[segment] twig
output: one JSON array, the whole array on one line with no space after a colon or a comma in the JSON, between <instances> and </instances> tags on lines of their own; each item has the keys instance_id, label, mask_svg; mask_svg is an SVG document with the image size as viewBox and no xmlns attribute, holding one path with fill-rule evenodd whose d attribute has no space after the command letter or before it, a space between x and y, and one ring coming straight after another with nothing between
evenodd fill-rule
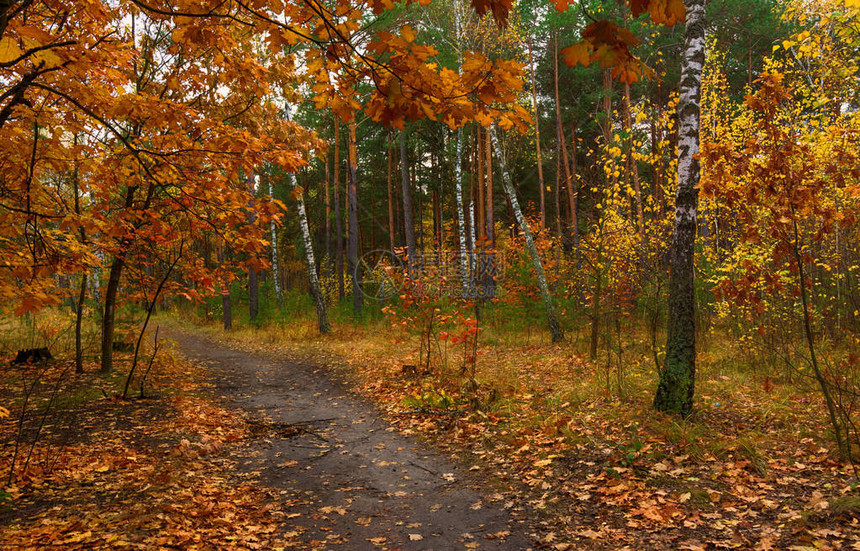
<instances>
[{"instance_id":1,"label":"twig","mask_svg":"<svg viewBox=\"0 0 860 551\"><path fill-rule=\"evenodd\" d=\"M158 333L160 326L156 326L154 338L154 347L152 356L150 358L147 368L142 377L140 383L140 398L143 399L144 397L144 384L147 377L153 365L153 363L159 349Z\"/></svg>"}]
</instances>

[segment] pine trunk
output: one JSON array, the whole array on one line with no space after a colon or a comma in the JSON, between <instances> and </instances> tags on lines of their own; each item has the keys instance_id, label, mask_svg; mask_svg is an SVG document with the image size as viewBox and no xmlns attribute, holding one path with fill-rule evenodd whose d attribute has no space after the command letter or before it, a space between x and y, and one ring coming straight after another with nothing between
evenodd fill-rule
<instances>
[{"instance_id":1,"label":"pine trunk","mask_svg":"<svg viewBox=\"0 0 860 551\"><path fill-rule=\"evenodd\" d=\"M338 286L338 295L339 299L343 299L345 295L345 288L343 264L343 236L342 219L340 207L341 203L339 194L340 142L340 121L335 115L334 122L333 187L335 229L336 267Z\"/></svg>"},{"instance_id":2,"label":"pine trunk","mask_svg":"<svg viewBox=\"0 0 860 551\"><path fill-rule=\"evenodd\" d=\"M412 188L408 163L407 140L406 129L400 131L399 139L400 153L401 181L401 189L403 205L403 211L404 231L406 240L408 273L410 278L415 276L416 249L417 251L414 228L414 213L412 201Z\"/></svg>"},{"instance_id":3,"label":"pine trunk","mask_svg":"<svg viewBox=\"0 0 860 551\"><path fill-rule=\"evenodd\" d=\"M395 212L395 201L393 191L393 152L390 145L387 150L388 155L387 176L388 215L388 227L390 243L390 250L393 254L396 248L396 235Z\"/></svg>"},{"instance_id":4,"label":"pine trunk","mask_svg":"<svg viewBox=\"0 0 860 551\"><path fill-rule=\"evenodd\" d=\"M681 71L680 94L678 106L678 181L672 242L669 254L670 269L666 363L660 373L660 380L654 402L656 410L687 416L692 412L695 381L695 318L694 251L696 229L698 184L700 169L698 157L701 84L701 77L705 54L704 0L685 0L686 11L685 22L686 26L685 47Z\"/></svg>"},{"instance_id":5,"label":"pine trunk","mask_svg":"<svg viewBox=\"0 0 860 551\"><path fill-rule=\"evenodd\" d=\"M258 272L254 266L250 265L248 269L248 282L249 304L249 319L252 324L255 323L258 315L259 297ZM252 173L247 180L248 190L252 198L254 197L255 178ZM248 220L249 224L253 224L256 217L253 208L249 208Z\"/></svg>"},{"instance_id":6,"label":"pine trunk","mask_svg":"<svg viewBox=\"0 0 860 551\"><path fill-rule=\"evenodd\" d=\"M433 226L434 230L433 247L438 254L442 246L442 224L440 207L439 192L437 189L433 189L431 197L432 201L433 217Z\"/></svg>"},{"instance_id":7,"label":"pine trunk","mask_svg":"<svg viewBox=\"0 0 860 551\"><path fill-rule=\"evenodd\" d=\"M556 163L556 173L555 186L553 192L554 205L556 215L555 220L556 234L559 238L563 238L562 224L561 220L562 216L560 198L561 179L563 170L561 165L562 163L561 142L557 140Z\"/></svg>"},{"instance_id":8,"label":"pine trunk","mask_svg":"<svg viewBox=\"0 0 860 551\"><path fill-rule=\"evenodd\" d=\"M634 156L635 140L634 140L631 115L631 97L630 84L626 82L624 87L625 101L625 108L624 119L628 142L625 169L627 177L627 182L631 184L635 194L635 205L638 224L637 228L641 243L645 245L645 230L644 211L637 162Z\"/></svg>"},{"instance_id":9,"label":"pine trunk","mask_svg":"<svg viewBox=\"0 0 860 551\"><path fill-rule=\"evenodd\" d=\"M326 153L324 171L325 171L324 180L325 222L325 260L326 264L323 268L327 287L330 284L331 264L332 266L331 257L332 252L331 247L331 218L332 214L331 207L331 200L329 176L330 170L328 153Z\"/></svg>"},{"instance_id":10,"label":"pine trunk","mask_svg":"<svg viewBox=\"0 0 860 551\"><path fill-rule=\"evenodd\" d=\"M572 122L571 149L571 157L570 161L571 169L571 173L567 188L570 213L570 226L572 234L574 251L578 257L579 251L579 242L580 240L578 222L578 201L579 189L577 171L577 142L576 125Z\"/></svg>"},{"instance_id":11,"label":"pine trunk","mask_svg":"<svg viewBox=\"0 0 860 551\"><path fill-rule=\"evenodd\" d=\"M538 175L541 229L546 227L545 192L545 187L542 163L542 156L540 140L540 120L536 88L536 82L533 58L531 35L529 35L528 42L528 54L532 92L532 100L535 118L535 137L536 159Z\"/></svg>"},{"instance_id":12,"label":"pine trunk","mask_svg":"<svg viewBox=\"0 0 860 551\"><path fill-rule=\"evenodd\" d=\"M348 191L348 230L349 234L348 245L348 264L350 276L352 280L353 314L356 317L360 316L363 304L363 297L360 290L361 284L361 275L358 263L359 245L358 205L357 188L357 151L356 122L354 117L349 124L348 162L349 168Z\"/></svg>"},{"instance_id":13,"label":"pine trunk","mask_svg":"<svg viewBox=\"0 0 860 551\"><path fill-rule=\"evenodd\" d=\"M564 176L564 186L568 191L569 202L572 207L572 201L570 201L571 189L571 174L561 115L560 98L558 76L559 76L558 63L558 53L557 34L554 41L554 84L558 146L559 154ZM571 243L570 230L575 223L575 209L571 207L570 211L569 222L565 229L564 235L565 249L570 249ZM559 189L557 184L556 195L557 208L559 207L558 202ZM559 226L561 226L560 222L561 214L559 209L558 215L559 221ZM559 231L560 236L563 233Z\"/></svg>"},{"instance_id":14,"label":"pine trunk","mask_svg":"<svg viewBox=\"0 0 860 551\"><path fill-rule=\"evenodd\" d=\"M604 115L605 119L602 125L602 130L604 141L604 146L607 147L612 143L612 92L613 90L611 69L605 69L603 75L603 95L602 99Z\"/></svg>"},{"instance_id":15,"label":"pine trunk","mask_svg":"<svg viewBox=\"0 0 860 551\"><path fill-rule=\"evenodd\" d=\"M486 174L486 235L489 247L493 247L495 242L495 220L494 211L493 178L492 144L490 135L488 131L485 135L485 144L486 160L485 164Z\"/></svg>"}]
</instances>

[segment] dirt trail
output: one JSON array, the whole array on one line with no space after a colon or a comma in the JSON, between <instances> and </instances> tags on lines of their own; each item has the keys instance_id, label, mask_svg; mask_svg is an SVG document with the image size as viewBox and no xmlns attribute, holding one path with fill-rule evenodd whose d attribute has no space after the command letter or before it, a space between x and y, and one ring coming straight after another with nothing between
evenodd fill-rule
<instances>
[{"instance_id":1,"label":"dirt trail","mask_svg":"<svg viewBox=\"0 0 860 551\"><path fill-rule=\"evenodd\" d=\"M273 359L227 348L200 337L173 331L171 335L185 356L210 367L219 395L230 406L246 411L251 420L255 438L239 458L241 470L257 475L261 484L280 490L288 517L283 530L302 542L306 549L392 550L531 549L522 518L468 486L477 482L465 471L416 440L398 433L380 417L371 404L348 394L342 386L331 379L327 368L285 359Z\"/></svg>"}]
</instances>

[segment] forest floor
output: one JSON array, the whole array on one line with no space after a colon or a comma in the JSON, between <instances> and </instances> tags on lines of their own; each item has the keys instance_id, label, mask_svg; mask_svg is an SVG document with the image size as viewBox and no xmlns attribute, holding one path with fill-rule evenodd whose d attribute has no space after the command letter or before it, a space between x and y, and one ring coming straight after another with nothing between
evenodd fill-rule
<instances>
[{"instance_id":1,"label":"forest floor","mask_svg":"<svg viewBox=\"0 0 860 551\"><path fill-rule=\"evenodd\" d=\"M683 422L653 413L632 372L626 399L596 392L594 370L565 345L490 342L481 347L479 409L469 408L453 368L422 375L403 368L415 362L412 340L348 327L325 339L270 329L242 329L225 334L213 327L196 328L168 323L175 346L161 352L147 384L160 393L143 399L117 399L124 377L103 378L91 372L72 378L69 362L57 361L46 367L8 368L0 384L0 399L14 414L0 423L0 476L7 477L12 456L17 455L16 475L0 494L0 549L58 549L493 549L860 549L860 498L853 469L830 454L813 396L766 388L730 373L701 371L697 415ZM28 414L19 425L22 390L35 383Z\"/></svg>"},{"instance_id":2,"label":"forest floor","mask_svg":"<svg viewBox=\"0 0 860 551\"><path fill-rule=\"evenodd\" d=\"M409 436L398 433L368 401L349 394L327 367L306 361L269 357L228 348L187 333L171 333L183 355L210 368L219 398L243 413L253 435L238 455L238 471L253 474L258 483L278 491L292 536L304 549L340 544L346 549L525 549L531 547L525 534L523 507L506 506L502 494L484 495L473 489L482 479Z\"/></svg>"},{"instance_id":3,"label":"forest floor","mask_svg":"<svg viewBox=\"0 0 860 551\"><path fill-rule=\"evenodd\" d=\"M323 367L352 390L375 404L400 433L420 436L484 481L492 502L528 516L529 534L536 549L688 549L860 549L860 487L853 465L834 457L822 402L813 387L786 374L729 363L728 356L749 354L738 344L712 342L700 357L695 414L686 421L654 412L651 406L656 375L647 357L626 351L622 365L590 362L577 353L576 335L568 343L551 344L540 334L512 334L488 329L477 349L476 391L461 371L462 345L437 348L429 372L419 368L421 353L417 335L382 325L342 325L330 336L318 337L312 320L293 320L289 325L237 329L226 334L214 325L195 328L230 347L275 358L292 357ZM506 549L521 549L509 540Z\"/></svg>"},{"instance_id":4,"label":"forest floor","mask_svg":"<svg viewBox=\"0 0 860 551\"><path fill-rule=\"evenodd\" d=\"M19 477L6 491L0 511L0 548L9 549L228 549L531 549L524 508L478 486L487 481L412 437L403 435L382 419L372 404L348 393L327 368L313 363L247 353L187 332L170 331L175 348L183 357L163 365L156 386L170 393L145 399L122 400L111 398L80 403L82 389L96 387L96 394L121 382L70 376L69 365L55 365L36 377L37 365L20 369L21 380L31 385L39 378L32 400L55 397L55 409L33 410L25 422L17 457ZM3 476L8 474L18 425L9 420L3 425ZM8 405L18 381L6 379L2 395ZM20 466L30 456L26 470Z\"/></svg>"}]
</instances>

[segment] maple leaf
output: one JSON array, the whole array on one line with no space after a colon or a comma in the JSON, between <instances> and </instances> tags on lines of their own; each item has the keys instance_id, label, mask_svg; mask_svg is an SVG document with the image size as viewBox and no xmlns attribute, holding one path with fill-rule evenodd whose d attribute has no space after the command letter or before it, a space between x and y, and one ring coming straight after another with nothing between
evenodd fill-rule
<instances>
[{"instance_id":1,"label":"maple leaf","mask_svg":"<svg viewBox=\"0 0 860 551\"><path fill-rule=\"evenodd\" d=\"M19 58L24 52L18 45L16 40L8 36L7 36L0 39L0 63L9 63Z\"/></svg>"},{"instance_id":2,"label":"maple leaf","mask_svg":"<svg viewBox=\"0 0 860 551\"><path fill-rule=\"evenodd\" d=\"M507 20L511 7L511 0L472 0L472 5L478 15L482 16L490 10L497 24L501 27L507 27Z\"/></svg>"},{"instance_id":3,"label":"maple leaf","mask_svg":"<svg viewBox=\"0 0 860 551\"><path fill-rule=\"evenodd\" d=\"M588 41L584 40L564 48L560 52L563 56L568 66L573 66L579 64L585 67L588 67L591 61L591 54L592 44Z\"/></svg>"}]
</instances>

